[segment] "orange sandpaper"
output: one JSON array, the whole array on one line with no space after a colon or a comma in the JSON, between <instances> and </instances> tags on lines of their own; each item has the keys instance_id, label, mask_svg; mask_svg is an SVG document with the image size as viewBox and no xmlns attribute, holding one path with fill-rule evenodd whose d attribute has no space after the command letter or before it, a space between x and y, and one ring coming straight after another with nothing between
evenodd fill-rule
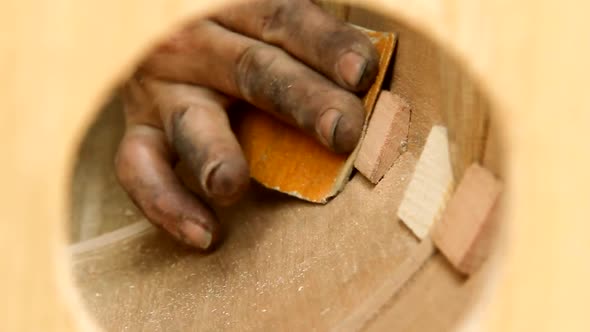
<instances>
[{"instance_id":1,"label":"orange sandpaper","mask_svg":"<svg viewBox=\"0 0 590 332\"><path fill-rule=\"evenodd\" d=\"M247 109L235 127L236 132L246 158L249 164L251 177L264 186L310 202L325 203L332 197L338 194L343 188L350 177L360 144L350 155L337 154L323 146L313 138L299 130L274 118L270 115L254 108ZM363 98L363 102L366 112L366 120L369 118L376 101L396 43L396 36L392 33L378 32L360 29L367 34L378 50L379 56L379 72L374 83ZM362 137L366 129L366 121Z\"/></svg>"}]
</instances>

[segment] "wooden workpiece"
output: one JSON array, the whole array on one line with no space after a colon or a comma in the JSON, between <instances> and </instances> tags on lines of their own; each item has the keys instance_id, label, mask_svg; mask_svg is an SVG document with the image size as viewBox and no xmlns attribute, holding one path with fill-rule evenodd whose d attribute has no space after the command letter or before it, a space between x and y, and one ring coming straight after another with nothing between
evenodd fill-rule
<instances>
[{"instance_id":1,"label":"wooden workpiece","mask_svg":"<svg viewBox=\"0 0 590 332\"><path fill-rule=\"evenodd\" d=\"M372 115L369 122L365 136L361 144L357 158L354 165L357 170L373 183L376 184L384 175L407 146L407 139L410 117L410 105L400 97L384 89L379 95Z\"/></svg>"},{"instance_id":2,"label":"wooden workpiece","mask_svg":"<svg viewBox=\"0 0 590 332\"><path fill-rule=\"evenodd\" d=\"M453 186L453 177L448 148L447 129L441 126L434 126L431 130L409 184L397 213L398 216L404 223L419 239L423 239L429 234L431 226L439 219L447 201Z\"/></svg>"},{"instance_id":3,"label":"wooden workpiece","mask_svg":"<svg viewBox=\"0 0 590 332\"><path fill-rule=\"evenodd\" d=\"M413 171L432 124L440 119L436 109L428 109L420 93L411 100L419 105L412 119L408 148L378 185L374 186L358 173L341 195L328 205L317 207L256 188L241 205L222 213L222 221L229 230L229 235L219 253L203 257L186 252L153 231L139 239L135 238L106 246L118 233L76 245L75 266L84 301L103 327L117 330L121 321L127 322L128 329L175 328L173 321L180 321L191 329L232 330L238 324L245 330L266 327L287 330L329 329L355 327L363 330L384 313L399 294L415 287L424 288L424 282L413 287L412 279L423 279L420 267L428 263L432 245L426 241L418 244L411 233L393 216ZM107 222L134 223L123 231L143 230L140 216L117 185L104 185L99 179L112 177L112 149L94 141L109 132L119 133L119 125L110 107L88 139L90 151L84 154L76 172L74 213L86 222L93 216L97 223ZM471 298L474 290L464 290L460 283L441 283L440 289L434 276L428 275L429 302L422 304L421 309L430 313L443 304L459 313L469 302L448 303L446 294ZM415 63L405 55L395 68L393 89L404 87L408 80L397 76ZM256 293L256 285L276 285L279 278L295 277L303 282L296 286L278 285L261 294ZM449 266L437 266L435 276L443 280L456 280L455 272ZM430 322L450 326L457 317L449 315ZM299 278L300 261L305 262L307 271ZM272 310L261 307L265 303L280 309ZM407 71L413 75L425 75L420 71ZM248 309L255 302L259 310ZM207 316L207 321L198 321L200 316ZM417 38L405 32L406 38ZM97 243L105 246L97 249ZM203 291L202 284L209 286ZM89 215L89 211L100 211Z\"/></svg>"},{"instance_id":4,"label":"wooden workpiece","mask_svg":"<svg viewBox=\"0 0 590 332\"><path fill-rule=\"evenodd\" d=\"M296 128L290 126L257 109L250 107L241 111L243 115L236 126L236 133L249 166L251 177L267 188L279 191L304 200L319 203L325 203L332 197L339 193L348 181L358 152L358 147L349 155L338 154L331 151L316 140ZM369 118L381 88L396 42L395 34L372 31L361 29L371 39L379 54L379 71L374 83L362 99L367 119Z\"/></svg>"},{"instance_id":5,"label":"wooden workpiece","mask_svg":"<svg viewBox=\"0 0 590 332\"><path fill-rule=\"evenodd\" d=\"M420 267L428 257L432 245L417 242L405 227L391 218L395 213L415 164L417 151L411 150L402 156L377 186L373 186L360 174L355 175L343 192L326 205L311 204L255 185L239 205L217 211L227 230L226 243L213 253L204 256L176 244L165 235L155 230L140 238L135 237L116 245L107 240L92 247L78 245L73 260L76 278L88 309L107 331L136 330L212 331L229 330L254 331L325 331L337 328L353 316L358 327L369 321ZM139 232L144 228L131 225Z\"/></svg>"},{"instance_id":6,"label":"wooden workpiece","mask_svg":"<svg viewBox=\"0 0 590 332\"><path fill-rule=\"evenodd\" d=\"M433 228L432 237L435 244L453 265L457 269L463 273L470 274L476 270L487 256L491 237L495 228L494 211L497 207L502 187L501 183L495 179L491 172L477 164L473 164L466 170L462 179L448 203L442 216Z\"/></svg>"}]
</instances>

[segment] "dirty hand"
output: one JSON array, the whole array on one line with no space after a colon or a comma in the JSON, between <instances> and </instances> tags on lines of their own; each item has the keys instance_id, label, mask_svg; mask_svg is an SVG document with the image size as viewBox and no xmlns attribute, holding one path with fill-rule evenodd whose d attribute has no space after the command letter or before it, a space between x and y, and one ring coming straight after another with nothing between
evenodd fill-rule
<instances>
[{"instance_id":1,"label":"dirty hand","mask_svg":"<svg viewBox=\"0 0 590 332\"><path fill-rule=\"evenodd\" d=\"M362 103L355 93L367 90L378 72L377 53L368 38L358 31L329 16L309 0L257 0L225 10L208 19L191 24L158 47L140 66L135 76L127 83L123 94L126 118L126 131L116 158L116 171L121 184L149 220L188 245L207 250L220 238L220 227L209 205L227 205L235 202L246 189L249 182L249 171L240 147L230 128L226 110L233 100L240 99L299 127L336 152L343 153L351 151L359 138L364 118ZM198 197L189 191L173 170L178 159L186 163L199 184Z\"/></svg>"}]
</instances>

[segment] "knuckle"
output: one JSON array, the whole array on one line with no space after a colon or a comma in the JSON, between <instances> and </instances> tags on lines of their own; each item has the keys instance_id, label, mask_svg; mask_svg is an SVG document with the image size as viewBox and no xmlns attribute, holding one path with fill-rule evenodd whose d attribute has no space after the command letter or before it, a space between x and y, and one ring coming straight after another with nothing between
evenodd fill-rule
<instances>
[{"instance_id":1,"label":"knuckle","mask_svg":"<svg viewBox=\"0 0 590 332\"><path fill-rule=\"evenodd\" d=\"M195 147L194 143L186 132L187 124L187 119L186 115L189 109L187 108L182 108L172 114L171 120L171 128L170 139L175 150L179 153L181 157L187 157L193 154L198 152L197 146Z\"/></svg>"},{"instance_id":2,"label":"knuckle","mask_svg":"<svg viewBox=\"0 0 590 332\"><path fill-rule=\"evenodd\" d=\"M182 106L176 106L172 112L171 110L171 115L168 120L170 122L166 124L170 129L173 140L177 139L180 134L181 136L186 120L185 116L188 110L188 107Z\"/></svg>"},{"instance_id":3,"label":"knuckle","mask_svg":"<svg viewBox=\"0 0 590 332\"><path fill-rule=\"evenodd\" d=\"M248 46L237 59L236 68L236 85L240 93L246 100L250 101L260 95L267 86L273 88L272 80L268 73L277 57L277 53L273 47L260 44ZM272 84L266 84L270 82Z\"/></svg>"},{"instance_id":4,"label":"knuckle","mask_svg":"<svg viewBox=\"0 0 590 332\"><path fill-rule=\"evenodd\" d=\"M185 161L192 171L196 174L200 174L201 170L207 159L210 153L211 144L201 138L208 133L202 132L196 137L190 134L190 123L198 119L193 115L206 113L206 109L202 107L190 107L181 109L172 116L172 130L170 136L171 144L181 160Z\"/></svg>"}]
</instances>

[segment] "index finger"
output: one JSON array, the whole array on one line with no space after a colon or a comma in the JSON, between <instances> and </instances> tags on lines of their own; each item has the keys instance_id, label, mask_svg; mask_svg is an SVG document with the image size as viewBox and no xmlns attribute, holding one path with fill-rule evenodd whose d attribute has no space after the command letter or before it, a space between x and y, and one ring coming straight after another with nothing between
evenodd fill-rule
<instances>
[{"instance_id":1,"label":"index finger","mask_svg":"<svg viewBox=\"0 0 590 332\"><path fill-rule=\"evenodd\" d=\"M341 86L349 90L357 92L367 90L377 75L379 67L377 51L367 36L350 26L327 14L309 0L254 0L247 3L229 8L214 16L215 20L232 30L280 47L328 77Z\"/></svg>"}]
</instances>

